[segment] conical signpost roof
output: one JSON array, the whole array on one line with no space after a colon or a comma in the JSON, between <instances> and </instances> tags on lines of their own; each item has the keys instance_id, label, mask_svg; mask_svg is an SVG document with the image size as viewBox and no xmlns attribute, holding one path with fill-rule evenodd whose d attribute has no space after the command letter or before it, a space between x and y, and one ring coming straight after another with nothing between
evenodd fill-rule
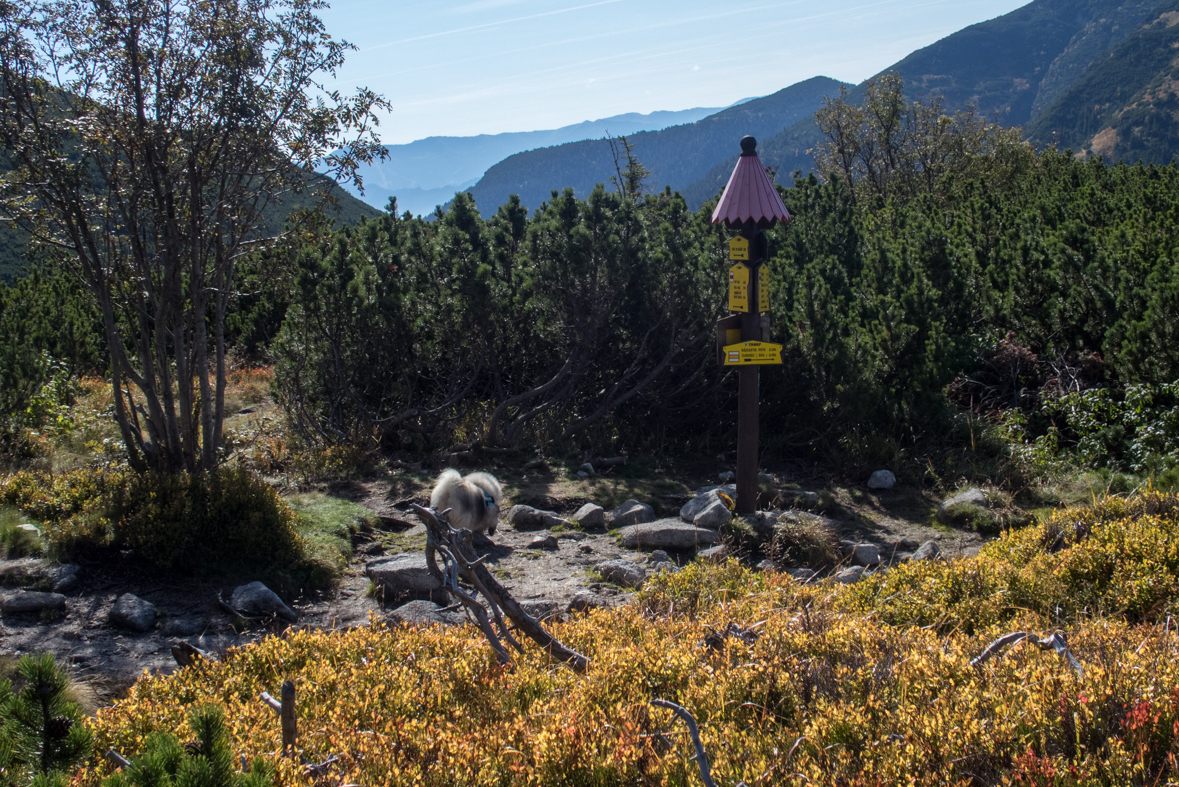
<instances>
[{"instance_id":1,"label":"conical signpost roof","mask_svg":"<svg viewBox=\"0 0 1179 787\"><path fill-rule=\"evenodd\" d=\"M714 209L711 220L713 224L722 222L734 229L742 227L751 222L761 229L766 229L778 221L790 221L789 213L756 154L756 140L751 136L746 136L741 141L742 152L719 202Z\"/></svg>"}]
</instances>

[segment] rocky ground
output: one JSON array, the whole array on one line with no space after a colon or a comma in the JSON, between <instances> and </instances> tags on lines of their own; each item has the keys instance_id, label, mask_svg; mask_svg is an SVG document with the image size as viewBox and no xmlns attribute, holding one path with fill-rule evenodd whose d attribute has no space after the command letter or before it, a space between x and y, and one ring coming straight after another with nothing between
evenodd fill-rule
<instances>
[{"instance_id":1,"label":"rocky ground","mask_svg":"<svg viewBox=\"0 0 1179 787\"><path fill-rule=\"evenodd\" d=\"M379 516L380 528L356 536L354 557L334 592L294 599L290 609L273 614L234 593L252 577L215 582L149 574L129 554L113 565L79 565L77 571L31 559L0 561L0 610L0 654L13 656L29 652L53 652L91 693L91 706L108 703L144 672L165 673L177 668L171 648L182 641L215 654L294 625L335 630L367 624L371 618L391 622L462 621L461 612L440 612L420 566L426 532L406 504L426 502L419 489L407 497L405 485L391 478L337 485L328 492L357 501ZM675 515L690 498L689 486L674 487L652 500L664 516L641 504L622 505L605 512L592 505L593 492L605 495L602 485L565 485L542 469L509 484L503 524L491 538L477 537L474 544L492 573L539 620L589 606L622 603L645 576L702 557L709 560L732 555L774 571L758 552L722 545L706 514L717 493L705 491L686 512L698 520L692 524ZM775 496L776 509L796 509L794 516L817 516L838 535L845 558L843 565L814 578L815 582L857 563L875 563L870 550L855 552L856 544L875 548L881 564L857 567L852 575L933 551L947 558L976 551L983 539L972 530L930 526L936 502L913 490L869 490L861 488L813 493L790 488ZM782 514L776 512L754 524L766 532ZM38 611L30 594L39 592L47 607Z\"/></svg>"}]
</instances>

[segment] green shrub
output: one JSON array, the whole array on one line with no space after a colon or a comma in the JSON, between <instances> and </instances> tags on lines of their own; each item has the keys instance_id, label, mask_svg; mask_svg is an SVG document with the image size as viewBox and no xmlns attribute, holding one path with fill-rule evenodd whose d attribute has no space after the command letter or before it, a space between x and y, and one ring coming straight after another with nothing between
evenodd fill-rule
<instances>
[{"instance_id":1,"label":"green shrub","mask_svg":"<svg viewBox=\"0 0 1179 787\"><path fill-rule=\"evenodd\" d=\"M774 528L769 550L770 556L779 563L795 563L802 566L818 568L835 565L840 559L836 535L821 516L798 512L789 512L780 516Z\"/></svg>"},{"instance_id":2,"label":"green shrub","mask_svg":"<svg viewBox=\"0 0 1179 787\"><path fill-rule=\"evenodd\" d=\"M296 564L303 556L302 544L296 528L294 513L270 486L243 471L223 468L213 473L166 475L150 474L134 477L113 495L109 511L117 543L136 550L143 558L162 568L201 572L267 568Z\"/></svg>"}]
</instances>

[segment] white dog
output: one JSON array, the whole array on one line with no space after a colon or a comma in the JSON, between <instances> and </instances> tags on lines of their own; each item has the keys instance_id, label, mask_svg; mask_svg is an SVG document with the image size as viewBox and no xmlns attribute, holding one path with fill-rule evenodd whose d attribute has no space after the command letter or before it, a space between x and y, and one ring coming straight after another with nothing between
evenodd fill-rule
<instances>
[{"instance_id":1,"label":"white dog","mask_svg":"<svg viewBox=\"0 0 1179 787\"><path fill-rule=\"evenodd\" d=\"M464 477L455 469L447 469L440 474L431 495L431 506L437 513L450 509L448 516L450 524L457 529L493 535L497 529L502 493L501 485L494 476L483 472L471 473Z\"/></svg>"}]
</instances>

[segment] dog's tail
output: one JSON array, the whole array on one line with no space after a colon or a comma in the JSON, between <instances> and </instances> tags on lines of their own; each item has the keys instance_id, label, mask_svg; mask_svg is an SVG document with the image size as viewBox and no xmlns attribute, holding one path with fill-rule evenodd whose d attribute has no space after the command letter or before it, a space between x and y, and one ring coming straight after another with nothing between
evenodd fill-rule
<instances>
[{"instance_id":1,"label":"dog's tail","mask_svg":"<svg viewBox=\"0 0 1179 787\"><path fill-rule=\"evenodd\" d=\"M462 484L462 475L452 467L443 471L438 478L431 495L431 507L436 510L440 510L449 498L451 491Z\"/></svg>"}]
</instances>

